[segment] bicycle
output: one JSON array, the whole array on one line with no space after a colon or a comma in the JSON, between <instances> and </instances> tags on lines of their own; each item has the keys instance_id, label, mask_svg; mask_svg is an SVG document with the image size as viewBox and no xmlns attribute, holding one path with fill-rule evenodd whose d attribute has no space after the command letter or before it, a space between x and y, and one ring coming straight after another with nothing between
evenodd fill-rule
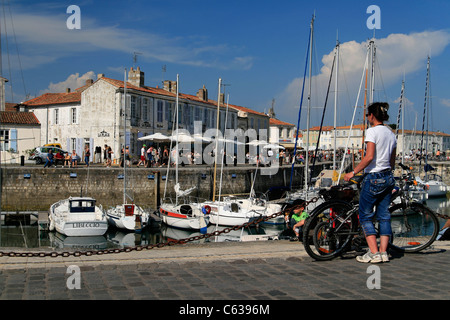
<instances>
[{"instance_id":1,"label":"bicycle","mask_svg":"<svg viewBox=\"0 0 450 320\"><path fill-rule=\"evenodd\" d=\"M347 185L341 185L319 192L325 201L315 208L307 219L303 231L303 244L309 256L320 261L330 260L353 249L360 250L362 246L367 245L358 217L359 206L358 202L360 186L362 175ZM392 229L393 233L390 239L389 248L402 253L418 252L430 246L435 240L439 231L439 222L435 213L424 205L413 200L408 191L411 185L415 184L414 176L409 167L399 164L406 172L398 181L399 186L394 189L390 208ZM400 199L399 204L394 199ZM378 224L374 220L376 229Z\"/></svg>"}]
</instances>

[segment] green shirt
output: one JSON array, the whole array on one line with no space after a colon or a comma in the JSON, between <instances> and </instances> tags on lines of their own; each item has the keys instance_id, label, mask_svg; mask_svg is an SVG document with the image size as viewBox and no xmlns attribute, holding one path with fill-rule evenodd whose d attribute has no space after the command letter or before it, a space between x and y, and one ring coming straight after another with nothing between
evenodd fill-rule
<instances>
[{"instance_id":1,"label":"green shirt","mask_svg":"<svg viewBox=\"0 0 450 320\"><path fill-rule=\"evenodd\" d=\"M309 216L307 212L305 211L304 211L300 213L294 213L292 216L293 219L297 222L299 222L306 219Z\"/></svg>"}]
</instances>

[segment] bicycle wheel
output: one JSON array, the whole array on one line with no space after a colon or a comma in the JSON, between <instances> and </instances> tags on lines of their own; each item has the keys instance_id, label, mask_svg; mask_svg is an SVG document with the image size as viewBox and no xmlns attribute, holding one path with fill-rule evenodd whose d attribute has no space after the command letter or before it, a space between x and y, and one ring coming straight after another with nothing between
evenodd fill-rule
<instances>
[{"instance_id":1,"label":"bicycle wheel","mask_svg":"<svg viewBox=\"0 0 450 320\"><path fill-rule=\"evenodd\" d=\"M323 261L332 259L344 251L351 243L353 236L357 233L358 223L356 214L352 213L353 206L347 202L339 200L330 200L316 207L311 213L310 217L306 220L303 232L303 242L305 249L309 256L317 260Z\"/></svg>"},{"instance_id":2,"label":"bicycle wheel","mask_svg":"<svg viewBox=\"0 0 450 320\"><path fill-rule=\"evenodd\" d=\"M396 204L390 208L391 216L391 223L393 235L393 238L390 244L390 247L399 252L418 252L430 246L435 240L439 231L439 222L435 214L428 208L422 204L413 202L405 207L401 204Z\"/></svg>"}]
</instances>

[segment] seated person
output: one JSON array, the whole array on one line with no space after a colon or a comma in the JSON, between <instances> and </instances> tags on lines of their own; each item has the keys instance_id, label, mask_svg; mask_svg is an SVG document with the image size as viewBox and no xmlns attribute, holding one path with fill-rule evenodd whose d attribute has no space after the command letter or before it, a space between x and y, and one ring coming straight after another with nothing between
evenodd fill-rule
<instances>
[{"instance_id":1,"label":"seated person","mask_svg":"<svg viewBox=\"0 0 450 320\"><path fill-rule=\"evenodd\" d=\"M69 154L67 153L65 153L64 162L64 166L68 165L66 166L70 167L71 158Z\"/></svg>"},{"instance_id":2,"label":"seated person","mask_svg":"<svg viewBox=\"0 0 450 320\"><path fill-rule=\"evenodd\" d=\"M64 161L64 156L61 151L59 152L57 152L54 157L54 162L55 166L59 163Z\"/></svg>"},{"instance_id":3,"label":"seated person","mask_svg":"<svg viewBox=\"0 0 450 320\"><path fill-rule=\"evenodd\" d=\"M290 239L292 241L297 241L301 240L299 238L300 232L304 224L306 219L309 215L308 214L305 210L305 205L304 203L297 206L292 210L292 214L289 219L289 215L285 216L286 221L295 233L295 236Z\"/></svg>"}]
</instances>

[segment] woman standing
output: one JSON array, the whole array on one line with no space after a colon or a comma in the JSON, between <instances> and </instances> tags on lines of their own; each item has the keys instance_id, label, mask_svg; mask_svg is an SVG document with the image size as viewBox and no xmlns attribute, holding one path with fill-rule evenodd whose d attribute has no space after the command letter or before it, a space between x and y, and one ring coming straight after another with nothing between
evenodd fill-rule
<instances>
[{"instance_id":1,"label":"woman standing","mask_svg":"<svg viewBox=\"0 0 450 320\"><path fill-rule=\"evenodd\" d=\"M87 167L89 166L90 158L90 149L88 145L85 145L85 158L84 160Z\"/></svg>"},{"instance_id":2,"label":"woman standing","mask_svg":"<svg viewBox=\"0 0 450 320\"><path fill-rule=\"evenodd\" d=\"M386 103L381 103L377 102L372 104L368 107L367 118L371 126L367 131L365 140L366 146L366 154L359 164L355 167L353 171L345 175L344 180L348 181L358 173L364 171L366 174L362 182L359 203L359 218L370 250L365 254L356 258L358 262L372 263L385 262L389 261L387 250L389 239L392 233L391 224L391 217L389 212L392 190L395 183L392 171L395 165L396 143L396 139L394 133L383 123L389 119L387 112L390 106ZM378 248L376 237L377 233L374 227L373 220L374 214L379 223L380 245ZM374 206L377 206L374 212Z\"/></svg>"}]
</instances>

